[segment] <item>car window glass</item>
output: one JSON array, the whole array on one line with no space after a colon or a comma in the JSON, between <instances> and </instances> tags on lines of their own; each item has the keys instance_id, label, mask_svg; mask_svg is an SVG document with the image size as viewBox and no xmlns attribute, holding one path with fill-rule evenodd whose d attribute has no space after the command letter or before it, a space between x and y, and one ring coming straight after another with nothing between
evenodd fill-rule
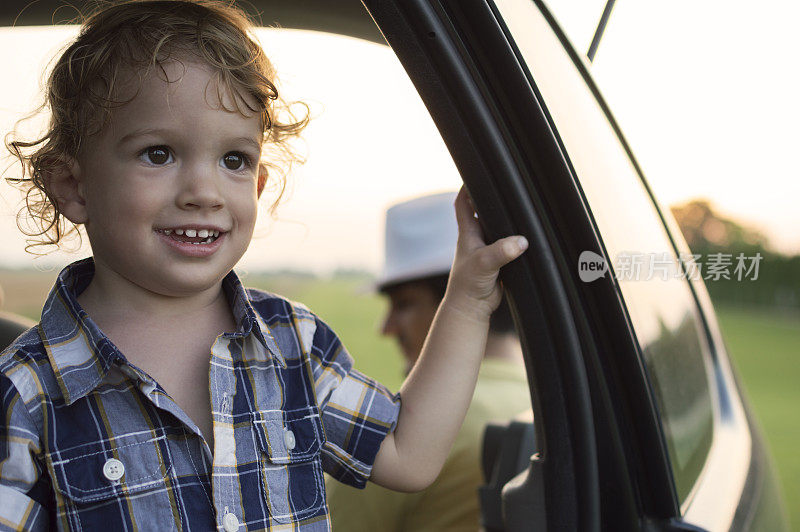
<instances>
[{"instance_id":1,"label":"car window glass","mask_svg":"<svg viewBox=\"0 0 800 532\"><path fill-rule=\"evenodd\" d=\"M713 414L708 375L711 362L700 318L687 280L680 276L676 254L652 201L612 127L570 58L533 2L526 0L496 0L499 11L516 43L539 90L561 138L593 214L619 285L639 342L660 416L678 495L682 502L687 498L699 475L710 447L713 430Z\"/></svg>"}]
</instances>

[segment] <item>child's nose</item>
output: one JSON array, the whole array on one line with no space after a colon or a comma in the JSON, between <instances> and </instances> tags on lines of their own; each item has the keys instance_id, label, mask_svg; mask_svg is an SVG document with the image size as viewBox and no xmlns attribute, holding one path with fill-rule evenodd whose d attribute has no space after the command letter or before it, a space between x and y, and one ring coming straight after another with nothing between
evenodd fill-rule
<instances>
[{"instance_id":1,"label":"child's nose","mask_svg":"<svg viewBox=\"0 0 800 532\"><path fill-rule=\"evenodd\" d=\"M221 186L221 181L216 174L215 169L205 168L200 168L196 165L183 177L181 189L177 199L178 206L182 208L195 209L216 209L221 208L224 204L224 198Z\"/></svg>"}]
</instances>

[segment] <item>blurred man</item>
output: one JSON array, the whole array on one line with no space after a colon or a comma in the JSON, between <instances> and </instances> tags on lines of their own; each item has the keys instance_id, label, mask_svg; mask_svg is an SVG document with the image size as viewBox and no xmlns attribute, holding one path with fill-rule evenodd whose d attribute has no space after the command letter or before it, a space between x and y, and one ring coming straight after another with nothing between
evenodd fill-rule
<instances>
[{"instance_id":1,"label":"blurred man","mask_svg":"<svg viewBox=\"0 0 800 532\"><path fill-rule=\"evenodd\" d=\"M369 483L363 491L335 482L328 483L328 500L335 530L347 532L404 531L408 532L478 530L480 518L477 489L483 482L481 467L481 447L484 426L491 421L506 421L530 409L530 399L521 350L507 304L503 301L492 317L485 354L471 405L448 458L437 480L426 490L414 494L397 493ZM390 307L381 332L396 339L406 361L406 374L410 371L418 357L439 303L444 295L449 271L455 252L457 229L453 205L455 192L422 197L393 206L387 211L385 265L377 288L389 298Z\"/></svg>"}]
</instances>

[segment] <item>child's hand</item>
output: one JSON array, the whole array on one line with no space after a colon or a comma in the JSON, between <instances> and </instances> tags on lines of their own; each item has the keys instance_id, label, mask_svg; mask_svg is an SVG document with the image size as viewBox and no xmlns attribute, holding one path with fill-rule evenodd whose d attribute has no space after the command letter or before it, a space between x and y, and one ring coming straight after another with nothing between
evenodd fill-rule
<instances>
[{"instance_id":1,"label":"child's hand","mask_svg":"<svg viewBox=\"0 0 800 532\"><path fill-rule=\"evenodd\" d=\"M527 240L520 236L507 237L487 246L465 188L461 188L455 202L459 234L455 257L446 292L423 346L421 354L401 389L402 402L401 411L395 430L386 437L376 458L371 479L378 484L395 490L412 491L423 489L435 480L448 454L472 398L478 373L485 354L489 330L489 318L501 301L502 295L498 282L499 268L521 255L528 246Z\"/></svg>"},{"instance_id":2,"label":"child's hand","mask_svg":"<svg viewBox=\"0 0 800 532\"><path fill-rule=\"evenodd\" d=\"M528 247L528 241L522 236L511 236L500 239L490 245L485 244L481 228L475 216L475 211L465 187L462 185L455 202L456 216L459 230L458 243L445 298L448 304L482 321L487 319L498 306L502 298L502 292L498 282L499 268L520 256Z\"/></svg>"}]
</instances>

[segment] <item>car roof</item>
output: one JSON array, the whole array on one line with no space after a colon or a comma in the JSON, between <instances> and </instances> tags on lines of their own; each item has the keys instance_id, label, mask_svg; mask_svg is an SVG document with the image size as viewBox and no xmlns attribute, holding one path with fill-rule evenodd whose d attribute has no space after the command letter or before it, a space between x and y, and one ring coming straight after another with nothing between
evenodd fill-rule
<instances>
[{"instance_id":1,"label":"car roof","mask_svg":"<svg viewBox=\"0 0 800 532\"><path fill-rule=\"evenodd\" d=\"M238 6L246 11L264 26L278 26L285 28L321 31L346 35L382 44L387 44L373 21L359 0L249 0L238 2ZM66 24L76 21L79 13L89 13L98 2L91 0L4 0L0 5L0 26L18 26Z\"/></svg>"}]
</instances>

